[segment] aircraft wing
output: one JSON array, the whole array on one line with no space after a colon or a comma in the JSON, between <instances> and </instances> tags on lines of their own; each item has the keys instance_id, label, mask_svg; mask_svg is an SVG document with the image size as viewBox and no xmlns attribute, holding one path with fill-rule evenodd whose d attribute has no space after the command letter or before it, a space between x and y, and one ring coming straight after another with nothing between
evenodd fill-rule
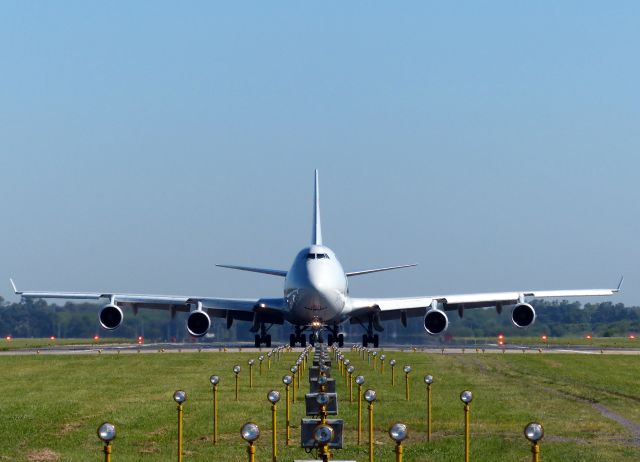
<instances>
[{"instance_id":1,"label":"aircraft wing","mask_svg":"<svg viewBox=\"0 0 640 462\"><path fill-rule=\"evenodd\" d=\"M603 296L610 296L620 291L623 280L622 278L616 288L602 289L525 291L466 294L440 295L421 297L395 298L352 298L349 316L356 322L360 322L371 314L375 314L381 320L396 319L424 315L429 308L433 306L445 311L465 309L507 306L523 302L527 299L534 298L561 298Z\"/></svg>"},{"instance_id":2,"label":"aircraft wing","mask_svg":"<svg viewBox=\"0 0 640 462\"><path fill-rule=\"evenodd\" d=\"M241 299L204 297L198 296L162 295L130 294L111 292L56 292L34 291L18 291L12 279L11 281L15 294L27 298L93 300L104 300L122 307L128 307L136 310L140 308L157 309L172 311L189 312L199 304L212 316L227 318L228 322L235 319L240 320L252 321L257 313L267 322L279 324L283 323L285 306L283 298Z\"/></svg>"}]
</instances>

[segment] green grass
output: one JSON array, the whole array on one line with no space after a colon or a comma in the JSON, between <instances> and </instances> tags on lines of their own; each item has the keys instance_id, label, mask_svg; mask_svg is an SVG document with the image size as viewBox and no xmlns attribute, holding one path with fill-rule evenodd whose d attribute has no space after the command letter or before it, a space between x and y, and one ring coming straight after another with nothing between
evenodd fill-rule
<instances>
[{"instance_id":1,"label":"green grass","mask_svg":"<svg viewBox=\"0 0 640 462\"><path fill-rule=\"evenodd\" d=\"M98 340L88 339L62 339L36 338L31 339L19 338L14 338L8 341L5 337L0 340L0 351L7 351L25 349L42 348L40 349L54 348L58 346L91 345L126 344L132 343L131 339L117 338L102 338Z\"/></svg>"},{"instance_id":2,"label":"green grass","mask_svg":"<svg viewBox=\"0 0 640 462\"><path fill-rule=\"evenodd\" d=\"M262 377L254 365L254 389L248 389L248 359L258 356L254 353L189 352L185 353L0 356L0 397L0 460L33 461L47 449L58 455L60 461L102 461L101 445L94 432L105 419L117 425L118 436L113 445L113 461L167 461L176 459L176 407L171 394L180 387L189 393L185 409L185 461L245 461L247 457L238 429L249 419L259 424L263 434L257 444L257 462L271 459L271 418L266 393L273 388L284 391L281 379L298 354L288 353L268 371L265 362ZM365 388L376 388L375 421L376 461L394 461L393 444L386 432L394 421L404 421L411 432L405 446L405 461L458 461L463 459L463 408L458 396L463 389L473 390L471 442L472 461L531 461L528 444L522 435L523 426L532 419L545 425L546 438L542 444L542 460L567 461L637 461L638 437L614 421L601 416L591 403L597 402L636 424L640 422L640 401L637 397L640 363L637 356L614 355L514 354L448 354L387 352L384 376L374 370L354 352L346 351L359 373L366 377ZM356 447L356 403L350 404L344 383L334 366L338 387L340 417L345 420L345 449L336 453L334 458L368 460L366 444ZM296 446L299 436L299 423L304 411L303 398L305 379L292 412L294 446L284 447L284 402L278 406L280 461L313 458ZM211 391L208 378L213 373L220 375L220 444L212 446ZM433 374L433 442L426 444L425 393L422 377L426 372ZM241 364L241 401L234 402L234 379L231 370L234 363ZM403 364L412 364L410 402L405 401L404 374L400 372ZM388 361L392 357L398 361L396 386L392 389Z\"/></svg>"},{"instance_id":3,"label":"green grass","mask_svg":"<svg viewBox=\"0 0 640 462\"><path fill-rule=\"evenodd\" d=\"M600 348L635 349L640 348L640 339L636 338L631 339L628 337L595 337L588 339L585 337L549 337L544 342L541 337L529 337L525 336L519 337L508 336L504 339L506 347L521 346L530 346L544 348L548 345L551 346L561 346L569 348L573 346ZM487 344L495 345L498 341L497 337L478 337L476 338L456 338L454 343L470 347L481 346Z\"/></svg>"}]
</instances>

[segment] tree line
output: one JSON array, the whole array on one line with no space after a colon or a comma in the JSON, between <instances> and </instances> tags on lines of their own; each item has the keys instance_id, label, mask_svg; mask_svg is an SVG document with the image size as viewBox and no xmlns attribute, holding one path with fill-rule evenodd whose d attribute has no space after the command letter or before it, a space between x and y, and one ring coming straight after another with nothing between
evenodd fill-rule
<instances>
[{"instance_id":1,"label":"tree line","mask_svg":"<svg viewBox=\"0 0 640 462\"><path fill-rule=\"evenodd\" d=\"M532 304L536 310L537 318L535 324L527 329L519 329L511 324L509 308L498 315L494 309L482 309L466 310L461 319L456 312L448 312L450 324L445 336L431 337L425 334L421 321L409 322L406 328L396 321L383 322L384 331L379 333L381 342L388 344L397 343L410 343L414 344L437 343L452 337L490 337L502 333L508 336L524 335L531 336L547 335L552 337L581 336L588 334L599 337L620 337L640 332L640 307L627 307L621 303L604 302L583 304L579 302L534 300ZM8 303L0 296L0 335L27 338L40 338L54 336L58 338L91 338L95 335L102 337L136 338L141 336L150 341L183 341L191 339L184 326L186 319L185 313L178 313L173 320L168 312L157 310L141 310L136 316L129 310L124 310L125 318L121 327L114 331L106 331L100 328L97 318L102 305L90 303L80 303L50 304L43 300L26 299L18 303ZM228 341L252 341L248 323L236 322L228 331L223 321L213 318L210 335L203 340ZM349 342L359 342L363 332L361 326L345 323L343 329ZM287 342L292 326L272 326L271 333L274 341Z\"/></svg>"}]
</instances>

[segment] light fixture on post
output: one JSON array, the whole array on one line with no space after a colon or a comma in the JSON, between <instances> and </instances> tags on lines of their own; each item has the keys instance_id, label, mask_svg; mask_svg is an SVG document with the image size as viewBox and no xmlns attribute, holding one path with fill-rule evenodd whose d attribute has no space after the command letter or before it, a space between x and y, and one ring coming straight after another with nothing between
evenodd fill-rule
<instances>
[{"instance_id":1,"label":"light fixture on post","mask_svg":"<svg viewBox=\"0 0 640 462\"><path fill-rule=\"evenodd\" d=\"M276 405L280 399L280 393L276 390L271 390L267 396L268 401L272 404L271 408L272 412L272 462L277 462L277 426Z\"/></svg>"},{"instance_id":2,"label":"light fixture on post","mask_svg":"<svg viewBox=\"0 0 640 462\"><path fill-rule=\"evenodd\" d=\"M374 434L373 436L374 429L373 408L373 404L376 399L376 394L375 390L369 389L364 393L364 398L368 403L369 430L369 462L373 462L374 458L373 449L374 451Z\"/></svg>"},{"instance_id":3,"label":"light fixture on post","mask_svg":"<svg viewBox=\"0 0 640 462\"><path fill-rule=\"evenodd\" d=\"M99 426L97 430L97 434L99 438L104 444L103 451L105 455L105 462L111 462L111 451L112 453L111 442L116 438L116 429L114 425L108 422L105 422Z\"/></svg>"},{"instance_id":4,"label":"light fixture on post","mask_svg":"<svg viewBox=\"0 0 640 462\"><path fill-rule=\"evenodd\" d=\"M473 398L472 392L465 389L460 395L460 400L464 403L465 425L465 462L469 462L469 456L470 448L469 450L470 428L470 404Z\"/></svg>"},{"instance_id":5,"label":"light fixture on post","mask_svg":"<svg viewBox=\"0 0 640 462\"><path fill-rule=\"evenodd\" d=\"M187 399L185 391L179 390L174 393L173 397L174 401L178 404L177 411L178 409L178 462L182 462L183 448L183 404Z\"/></svg>"},{"instance_id":6,"label":"light fixture on post","mask_svg":"<svg viewBox=\"0 0 640 462\"><path fill-rule=\"evenodd\" d=\"M392 386L395 386L395 369L396 361L395 359L391 359L389 362L389 363L391 367L391 382Z\"/></svg>"},{"instance_id":7,"label":"light fixture on post","mask_svg":"<svg viewBox=\"0 0 640 462\"><path fill-rule=\"evenodd\" d=\"M427 441L429 442L431 441L432 425L432 393L431 386L433 382L433 376L428 374L424 376L424 381L427 386Z\"/></svg>"},{"instance_id":8,"label":"light fixture on post","mask_svg":"<svg viewBox=\"0 0 640 462\"><path fill-rule=\"evenodd\" d=\"M288 375L284 375L282 380L285 385L286 395L285 394L286 416L286 445L289 446L291 442L290 437L290 394L289 389L292 382L292 377Z\"/></svg>"},{"instance_id":9,"label":"light fixture on post","mask_svg":"<svg viewBox=\"0 0 640 462\"><path fill-rule=\"evenodd\" d=\"M362 424L362 386L365 382L365 378L361 375L358 375L355 380L358 387L358 403L357 434L357 444L359 445L361 444Z\"/></svg>"},{"instance_id":10,"label":"light fixture on post","mask_svg":"<svg viewBox=\"0 0 640 462\"><path fill-rule=\"evenodd\" d=\"M218 436L218 391L219 377L216 375L212 375L210 378L210 382L212 386L213 396L213 444L216 444Z\"/></svg>"},{"instance_id":11,"label":"light fixture on post","mask_svg":"<svg viewBox=\"0 0 640 462\"><path fill-rule=\"evenodd\" d=\"M531 422L525 426L524 430L524 434L527 439L532 443L532 462L539 462L539 455L540 451L539 442L544 436L544 429L542 425L535 422Z\"/></svg>"},{"instance_id":12,"label":"light fixture on post","mask_svg":"<svg viewBox=\"0 0 640 462\"><path fill-rule=\"evenodd\" d=\"M386 358L386 356L385 354L381 354L379 359L380 361L380 373L383 374L384 372L384 362Z\"/></svg>"},{"instance_id":13,"label":"light fixture on post","mask_svg":"<svg viewBox=\"0 0 640 462\"><path fill-rule=\"evenodd\" d=\"M238 365L234 365L232 370L235 375L235 401L239 401L239 374L242 368Z\"/></svg>"},{"instance_id":14,"label":"light fixture on post","mask_svg":"<svg viewBox=\"0 0 640 462\"><path fill-rule=\"evenodd\" d=\"M250 388L253 388L253 376L252 369L255 361L253 360L255 359L250 359L248 360L249 372L249 384Z\"/></svg>"},{"instance_id":15,"label":"light fixture on post","mask_svg":"<svg viewBox=\"0 0 640 462\"><path fill-rule=\"evenodd\" d=\"M255 462L255 447L254 442L258 439L260 435L260 431L258 425L252 422L248 422L243 425L241 429L241 435L243 439L249 443L249 445L247 449L248 459L249 462Z\"/></svg>"},{"instance_id":16,"label":"light fixture on post","mask_svg":"<svg viewBox=\"0 0 640 462\"><path fill-rule=\"evenodd\" d=\"M411 366L407 365L405 365L403 369L403 370L405 374L405 390L406 400L409 401L410 397L410 386L409 375L411 371Z\"/></svg>"},{"instance_id":17,"label":"light fixture on post","mask_svg":"<svg viewBox=\"0 0 640 462\"><path fill-rule=\"evenodd\" d=\"M389 430L389 434L391 438L395 441L396 445L395 450L396 458L396 462L402 462L403 456L403 452L402 443L406 438L408 434L407 426L404 424L399 422L392 425Z\"/></svg>"},{"instance_id":18,"label":"light fixture on post","mask_svg":"<svg viewBox=\"0 0 640 462\"><path fill-rule=\"evenodd\" d=\"M355 367L353 365L349 365L347 369L348 375L348 380L349 400L351 404L353 401L352 390L353 392L353 372L355 371Z\"/></svg>"}]
</instances>

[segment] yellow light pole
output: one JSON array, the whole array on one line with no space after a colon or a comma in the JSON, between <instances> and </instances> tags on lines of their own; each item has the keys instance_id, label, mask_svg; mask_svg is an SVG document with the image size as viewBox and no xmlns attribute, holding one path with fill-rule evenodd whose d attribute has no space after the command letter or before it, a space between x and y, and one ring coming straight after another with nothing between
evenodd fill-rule
<instances>
[{"instance_id":1,"label":"yellow light pole","mask_svg":"<svg viewBox=\"0 0 640 462\"><path fill-rule=\"evenodd\" d=\"M372 352L373 360L373 370L376 371L377 369L377 364L376 359L377 361L377 352L375 351Z\"/></svg>"},{"instance_id":2,"label":"yellow light pole","mask_svg":"<svg viewBox=\"0 0 640 462\"><path fill-rule=\"evenodd\" d=\"M249 359L248 361L249 371L249 384L250 388L253 388L253 376L252 369L255 361L253 359Z\"/></svg>"},{"instance_id":3,"label":"yellow light pole","mask_svg":"<svg viewBox=\"0 0 640 462\"><path fill-rule=\"evenodd\" d=\"M249 445L247 449L248 459L249 462L255 462L255 447L254 442L259 438L260 434L259 427L254 422L245 423L241 429L241 435L243 439L249 443Z\"/></svg>"},{"instance_id":4,"label":"yellow light pole","mask_svg":"<svg viewBox=\"0 0 640 462\"><path fill-rule=\"evenodd\" d=\"M296 403L296 374L298 370L298 367L294 365L294 366L291 367L290 372L291 370L293 380L292 387L293 394L292 395L292 403Z\"/></svg>"},{"instance_id":5,"label":"yellow light pole","mask_svg":"<svg viewBox=\"0 0 640 462\"><path fill-rule=\"evenodd\" d=\"M371 367L371 355L372 351L371 349L367 349L367 361L369 366Z\"/></svg>"},{"instance_id":6,"label":"yellow light pole","mask_svg":"<svg viewBox=\"0 0 640 462\"><path fill-rule=\"evenodd\" d=\"M272 352L268 352L267 355L267 361L268 370L272 369L271 368L271 362Z\"/></svg>"},{"instance_id":7,"label":"yellow light pole","mask_svg":"<svg viewBox=\"0 0 640 462\"><path fill-rule=\"evenodd\" d=\"M345 386L348 390L349 382L350 373L349 375L350 360L349 359L345 359L344 365L344 369L345 375L344 373L345 381Z\"/></svg>"},{"instance_id":8,"label":"yellow light pole","mask_svg":"<svg viewBox=\"0 0 640 462\"><path fill-rule=\"evenodd\" d=\"M102 440L104 444L103 451L105 455L105 462L111 462L111 454L112 450L111 445L112 440L116 438L116 430L114 425L108 422L105 422L98 427L97 432L98 437Z\"/></svg>"},{"instance_id":9,"label":"yellow light pole","mask_svg":"<svg viewBox=\"0 0 640 462\"><path fill-rule=\"evenodd\" d=\"M349 400L351 404L353 401L352 390L353 392L353 372L355 371L355 367L353 365L349 365L347 369L348 375L348 382Z\"/></svg>"},{"instance_id":10,"label":"yellow light pole","mask_svg":"<svg viewBox=\"0 0 640 462\"><path fill-rule=\"evenodd\" d=\"M424 381L427 386L427 441L429 442L431 441L432 425L432 395L431 386L433 382L433 377L430 375L425 375Z\"/></svg>"},{"instance_id":11,"label":"yellow light pole","mask_svg":"<svg viewBox=\"0 0 640 462\"><path fill-rule=\"evenodd\" d=\"M183 404L186 400L186 394L183 390L179 390L174 393L173 397L174 401L178 404L177 411L178 409L178 462L182 462L183 450Z\"/></svg>"},{"instance_id":12,"label":"yellow light pole","mask_svg":"<svg viewBox=\"0 0 640 462\"><path fill-rule=\"evenodd\" d=\"M407 438L408 432L407 427L405 424L398 422L391 426L389 430L389 434L392 439L396 442L395 450L396 458L396 462L402 462L403 458L403 452L402 441Z\"/></svg>"},{"instance_id":13,"label":"yellow light pole","mask_svg":"<svg viewBox=\"0 0 640 462\"><path fill-rule=\"evenodd\" d=\"M386 358L386 356L385 354L381 354L380 358L380 374L384 374L384 362Z\"/></svg>"},{"instance_id":14,"label":"yellow light pole","mask_svg":"<svg viewBox=\"0 0 640 462\"><path fill-rule=\"evenodd\" d=\"M365 378L361 375L358 375L355 380L358 387L358 408L357 431L357 444L359 445L361 444L362 428L362 386L365 382Z\"/></svg>"},{"instance_id":15,"label":"yellow light pole","mask_svg":"<svg viewBox=\"0 0 640 462\"><path fill-rule=\"evenodd\" d=\"M258 358L259 362L259 375L262 375L262 364L264 360L264 355L260 355Z\"/></svg>"},{"instance_id":16,"label":"yellow light pole","mask_svg":"<svg viewBox=\"0 0 640 462\"><path fill-rule=\"evenodd\" d=\"M463 391L460 395L460 400L464 403L465 425L465 462L469 462L470 444L470 404L473 398L472 391Z\"/></svg>"},{"instance_id":17,"label":"yellow light pole","mask_svg":"<svg viewBox=\"0 0 640 462\"><path fill-rule=\"evenodd\" d=\"M373 404L376 399L376 393L373 389L368 389L364 394L364 398L368 403L369 431L369 462L373 462L374 458L374 427L373 408Z\"/></svg>"},{"instance_id":18,"label":"yellow light pole","mask_svg":"<svg viewBox=\"0 0 640 462\"><path fill-rule=\"evenodd\" d=\"M389 362L389 363L391 367L391 382L392 386L395 386L395 367L396 363L395 359L391 359Z\"/></svg>"},{"instance_id":19,"label":"yellow light pole","mask_svg":"<svg viewBox=\"0 0 640 462\"><path fill-rule=\"evenodd\" d=\"M277 462L277 424L276 405L280 398L280 393L276 390L271 390L267 396L268 401L272 404L271 408L272 412L272 462Z\"/></svg>"},{"instance_id":20,"label":"yellow light pole","mask_svg":"<svg viewBox=\"0 0 640 462\"><path fill-rule=\"evenodd\" d=\"M216 444L218 437L218 389L219 377L216 375L212 375L210 378L210 383L212 384L213 398L213 410L212 408L213 416L213 444Z\"/></svg>"},{"instance_id":21,"label":"yellow light pole","mask_svg":"<svg viewBox=\"0 0 640 462\"><path fill-rule=\"evenodd\" d=\"M288 447L291 443L290 436L290 394L289 389L292 382L292 377L288 375L284 375L282 380L285 385L286 394L285 395L286 417L286 444Z\"/></svg>"},{"instance_id":22,"label":"yellow light pole","mask_svg":"<svg viewBox=\"0 0 640 462\"><path fill-rule=\"evenodd\" d=\"M405 365L403 369L405 374L405 389L406 401L410 401L410 384L409 375L411 371L411 366L407 365Z\"/></svg>"},{"instance_id":23,"label":"yellow light pole","mask_svg":"<svg viewBox=\"0 0 640 462\"><path fill-rule=\"evenodd\" d=\"M233 366L233 371L235 375L235 401L239 401L239 374L241 370L241 368L238 364Z\"/></svg>"},{"instance_id":24,"label":"yellow light pole","mask_svg":"<svg viewBox=\"0 0 640 462\"><path fill-rule=\"evenodd\" d=\"M532 453L532 462L539 462L539 455L540 451L539 442L544 436L544 427L540 424L535 422L531 422L525 427L524 432L525 437L532 443L531 451Z\"/></svg>"}]
</instances>

